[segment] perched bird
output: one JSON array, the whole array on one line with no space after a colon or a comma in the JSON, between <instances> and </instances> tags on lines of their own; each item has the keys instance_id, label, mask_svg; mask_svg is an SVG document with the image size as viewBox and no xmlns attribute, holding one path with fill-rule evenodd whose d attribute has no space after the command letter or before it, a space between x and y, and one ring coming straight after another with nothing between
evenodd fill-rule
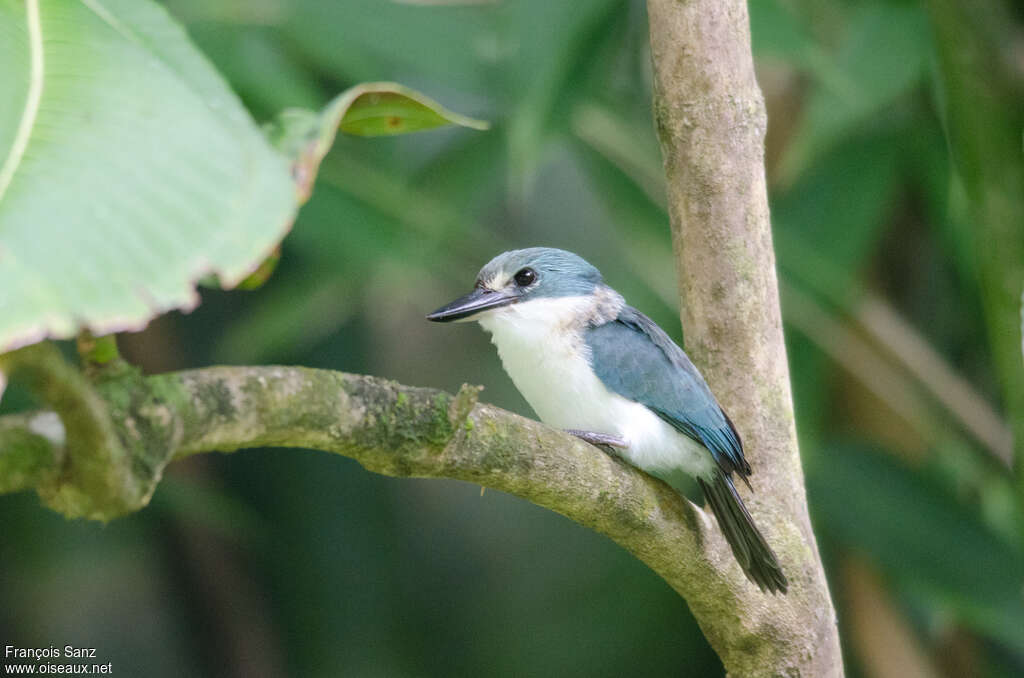
<instances>
[{"instance_id":1,"label":"perched bird","mask_svg":"<svg viewBox=\"0 0 1024 678\"><path fill-rule=\"evenodd\" d=\"M542 421L616 453L630 463L682 490L680 471L696 479L744 573L763 590L786 593L788 584L775 555L753 522L732 482L733 473L746 482L752 471L744 456L739 434L686 354L649 318L626 304L622 296L605 284L598 270L574 253L552 248L531 248L501 253L482 268L470 293L428 314L427 319L439 322L476 320L492 336L506 372Z\"/></svg>"}]
</instances>

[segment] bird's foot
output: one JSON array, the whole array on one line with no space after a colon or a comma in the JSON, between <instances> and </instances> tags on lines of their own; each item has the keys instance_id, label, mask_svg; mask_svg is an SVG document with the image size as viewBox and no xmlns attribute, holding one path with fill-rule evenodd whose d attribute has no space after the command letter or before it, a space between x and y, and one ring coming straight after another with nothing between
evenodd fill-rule
<instances>
[{"instance_id":1,"label":"bird's foot","mask_svg":"<svg viewBox=\"0 0 1024 678\"><path fill-rule=\"evenodd\" d=\"M590 431L567 429L566 432L610 454L617 455L617 450L627 448L629 444L622 438L617 436Z\"/></svg>"}]
</instances>

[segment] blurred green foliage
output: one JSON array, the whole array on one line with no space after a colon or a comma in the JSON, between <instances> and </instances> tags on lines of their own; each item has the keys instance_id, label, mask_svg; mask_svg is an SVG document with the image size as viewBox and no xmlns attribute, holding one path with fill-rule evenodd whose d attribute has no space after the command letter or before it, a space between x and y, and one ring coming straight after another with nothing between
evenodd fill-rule
<instances>
[{"instance_id":1,"label":"blurred green foliage","mask_svg":"<svg viewBox=\"0 0 1024 678\"><path fill-rule=\"evenodd\" d=\"M464 381L485 384L488 401L529 415L482 333L474 328L427 326L422 313L469 287L478 268L500 250L539 244L569 248L590 259L629 300L680 339L670 239L651 106L644 3L632 0L518 1L443 4L374 0L173 0L167 5L261 121L290 106L320 109L334 93L365 80L398 80L495 126L487 133L450 129L396 139L339 139L324 161L315 190L283 245L279 268L258 292L206 291L196 312L159 318L143 333L121 337L124 354L151 372L220 363L285 362L368 373L454 391ZM750 0L754 46L769 113L768 172L791 367L810 505L839 613L849 676L876 675L896 649L871 643L861 586L846 586L866 565L915 649L918 675L1015 676L1024 672L1024 515L1021 497L1005 464L1007 427L987 326L964 177L952 174L940 87L939 44L925 8L907 0ZM97 647L123 676L717 675L722 669L681 601L665 584L610 542L558 516L507 496L452 482L392 480L368 474L354 463L318 453L264 450L173 465L149 509L105 527L63 521L27 495L0 497L0 638L27 648L69 643ZM1010 9L996 52L1020 54L1022 12ZM2 403L6 410L30 404L14 384Z\"/></svg>"}]
</instances>

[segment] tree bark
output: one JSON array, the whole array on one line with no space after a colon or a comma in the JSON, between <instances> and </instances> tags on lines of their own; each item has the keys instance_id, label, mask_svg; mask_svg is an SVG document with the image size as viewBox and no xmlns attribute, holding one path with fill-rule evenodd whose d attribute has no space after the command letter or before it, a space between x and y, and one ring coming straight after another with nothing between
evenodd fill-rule
<instances>
[{"instance_id":1,"label":"tree bark","mask_svg":"<svg viewBox=\"0 0 1024 678\"><path fill-rule=\"evenodd\" d=\"M752 480L757 493L745 493L744 501L778 555L791 584L786 597L765 596L743 578L718 530L702 525L702 557L717 574L710 580L711 597L687 598L698 622L732 676L842 676L843 670L835 614L808 514L796 433L779 302L764 171L765 106L754 75L747 7L743 0L648 0L654 81L655 121L663 155L687 349L739 430L754 473Z\"/></svg>"}]
</instances>

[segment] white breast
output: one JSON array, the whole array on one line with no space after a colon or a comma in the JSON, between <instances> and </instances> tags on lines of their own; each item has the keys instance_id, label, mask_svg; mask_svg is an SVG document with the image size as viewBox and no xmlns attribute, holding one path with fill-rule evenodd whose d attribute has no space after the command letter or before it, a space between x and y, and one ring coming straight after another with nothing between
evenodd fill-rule
<instances>
[{"instance_id":1,"label":"white breast","mask_svg":"<svg viewBox=\"0 0 1024 678\"><path fill-rule=\"evenodd\" d=\"M491 334L505 369L518 389L543 422L555 428L584 430L620 436L629 446L620 454L635 465L654 472L681 468L692 475L708 476L713 466L711 455L705 448L678 432L646 407L608 390L591 368L579 318L587 318L593 297L565 297L532 300L487 312L478 317L481 326Z\"/></svg>"}]
</instances>

